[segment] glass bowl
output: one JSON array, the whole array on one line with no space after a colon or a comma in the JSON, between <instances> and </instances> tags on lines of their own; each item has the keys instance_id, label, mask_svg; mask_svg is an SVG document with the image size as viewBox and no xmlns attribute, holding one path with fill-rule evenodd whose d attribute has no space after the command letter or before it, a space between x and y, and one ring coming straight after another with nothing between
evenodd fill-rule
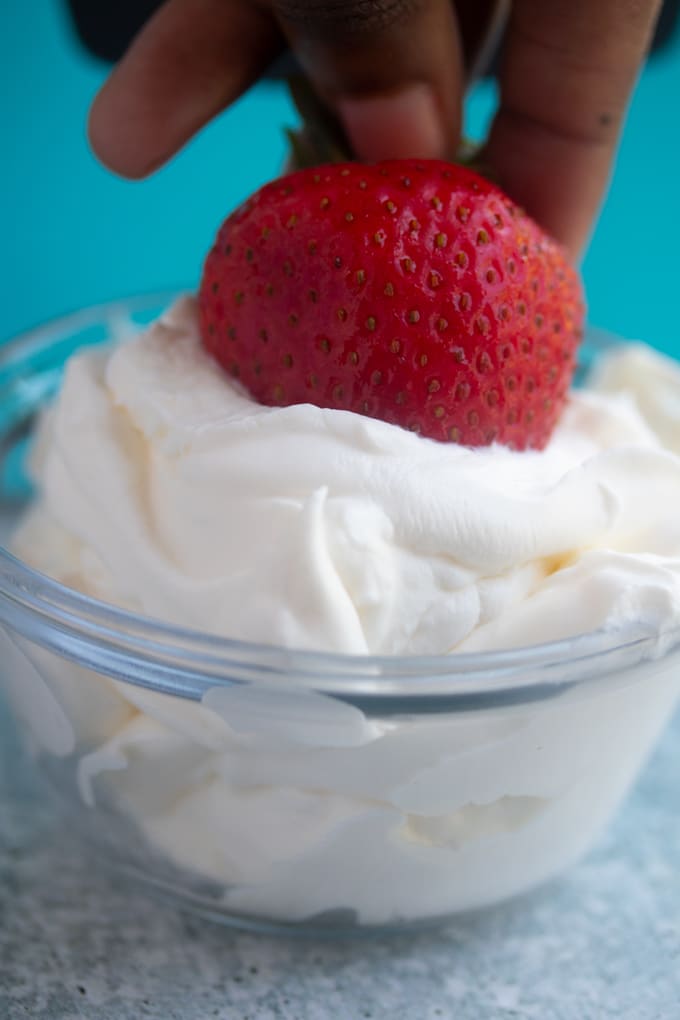
<instances>
[{"instance_id":1,"label":"glass bowl","mask_svg":"<svg viewBox=\"0 0 680 1020\"><path fill-rule=\"evenodd\" d=\"M119 868L209 917L249 929L341 934L399 930L437 921L517 895L558 874L585 853L624 797L678 700L680 688L680 627L662 643L640 624L505 652L429 657L355 657L259 646L176 628L117 609L69 589L19 562L3 548L0 552L0 679L36 758L75 826ZM0 477L6 535L30 494L22 466L35 415L58 388L64 356L81 344L120 340L157 316L172 295L156 295L92 309L20 337L0 354Z\"/></svg>"}]
</instances>

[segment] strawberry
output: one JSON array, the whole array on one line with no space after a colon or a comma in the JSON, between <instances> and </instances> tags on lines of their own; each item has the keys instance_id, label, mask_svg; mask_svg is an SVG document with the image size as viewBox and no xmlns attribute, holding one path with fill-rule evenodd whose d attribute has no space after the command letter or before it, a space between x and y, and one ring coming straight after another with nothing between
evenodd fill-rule
<instances>
[{"instance_id":1,"label":"strawberry","mask_svg":"<svg viewBox=\"0 0 680 1020\"><path fill-rule=\"evenodd\" d=\"M349 163L299 171L264 186L226 220L205 263L200 293L201 332L205 348L264 405L305 403L353 411L405 427L433 439L478 446L497 441L517 449L544 447L565 403L585 314L579 280L560 247L495 186L467 168L437 161L397 160L371 166Z\"/></svg>"}]
</instances>

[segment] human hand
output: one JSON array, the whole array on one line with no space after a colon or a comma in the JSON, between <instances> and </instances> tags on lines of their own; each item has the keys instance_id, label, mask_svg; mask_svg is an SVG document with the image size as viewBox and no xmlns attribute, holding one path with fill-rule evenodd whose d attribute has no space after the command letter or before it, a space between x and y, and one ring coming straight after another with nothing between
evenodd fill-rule
<instances>
[{"instance_id":1,"label":"human hand","mask_svg":"<svg viewBox=\"0 0 680 1020\"><path fill-rule=\"evenodd\" d=\"M474 47L498 4L444 0L167 0L141 31L98 95L91 111L90 138L94 151L107 166L123 176L138 178L153 172L202 127L246 90L288 44L327 105L339 115L356 156L367 161L396 157L452 158L459 140L467 55ZM605 188L628 101L661 5L661 0L514 0L511 6L500 76L500 104L484 153L504 189L577 257L585 242Z\"/></svg>"}]
</instances>

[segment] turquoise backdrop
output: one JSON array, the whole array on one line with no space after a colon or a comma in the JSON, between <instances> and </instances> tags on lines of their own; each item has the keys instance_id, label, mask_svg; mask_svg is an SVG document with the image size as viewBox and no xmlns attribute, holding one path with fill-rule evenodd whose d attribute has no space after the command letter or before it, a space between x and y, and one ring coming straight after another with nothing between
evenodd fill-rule
<instances>
[{"instance_id":1,"label":"turquoise backdrop","mask_svg":"<svg viewBox=\"0 0 680 1020\"><path fill-rule=\"evenodd\" d=\"M0 210L2 229L0 256L0 340L47 319L92 303L137 292L196 285L203 255L221 218L248 192L278 171L284 156L283 126L295 120L284 92L275 85L259 85L155 177L142 183L123 182L100 168L87 149L84 128L88 104L107 70L80 50L59 0L33 0L27 5L5 0L0 5L0 106L3 141L0 150ZM680 356L680 327L675 299L678 294L680 209L678 105L680 101L680 38L648 64L642 76L629 117L609 194L584 264L591 323L630 337L640 337ZM493 88L482 84L468 100L468 132L479 137L494 106Z\"/></svg>"}]
</instances>

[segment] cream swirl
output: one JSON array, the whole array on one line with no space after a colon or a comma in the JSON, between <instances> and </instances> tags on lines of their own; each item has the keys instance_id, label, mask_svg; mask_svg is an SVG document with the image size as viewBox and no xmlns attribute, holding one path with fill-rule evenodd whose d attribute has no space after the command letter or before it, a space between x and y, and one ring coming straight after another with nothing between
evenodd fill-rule
<instances>
[{"instance_id":1,"label":"cream swirl","mask_svg":"<svg viewBox=\"0 0 680 1020\"><path fill-rule=\"evenodd\" d=\"M525 644L622 623L636 615L661 632L680 619L680 443L668 450L668 415L658 436L644 417L649 400L639 406L621 390L640 388L639 371L655 372L656 355L646 352L647 366L610 358L608 393L575 392L546 451L518 453L499 446L475 450L437 443L367 417L305 405L277 408L259 406L224 374L201 347L194 300L185 297L144 334L113 349L84 352L70 362L60 400L45 422L34 463L42 497L16 538L19 555L82 591L164 620L244 640L351 653L434 653ZM664 362L667 403L680 402L680 369Z\"/></svg>"}]
</instances>

